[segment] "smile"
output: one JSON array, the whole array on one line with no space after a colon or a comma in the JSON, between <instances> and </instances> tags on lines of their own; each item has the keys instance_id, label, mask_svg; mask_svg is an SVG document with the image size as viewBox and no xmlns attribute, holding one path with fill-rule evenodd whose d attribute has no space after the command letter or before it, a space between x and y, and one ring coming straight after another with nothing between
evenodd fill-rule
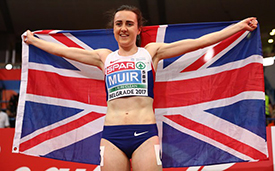
<instances>
[{"instance_id":1,"label":"smile","mask_svg":"<svg viewBox=\"0 0 275 171\"><path fill-rule=\"evenodd\" d=\"M124 34L120 34L121 37L128 37L129 35Z\"/></svg>"}]
</instances>

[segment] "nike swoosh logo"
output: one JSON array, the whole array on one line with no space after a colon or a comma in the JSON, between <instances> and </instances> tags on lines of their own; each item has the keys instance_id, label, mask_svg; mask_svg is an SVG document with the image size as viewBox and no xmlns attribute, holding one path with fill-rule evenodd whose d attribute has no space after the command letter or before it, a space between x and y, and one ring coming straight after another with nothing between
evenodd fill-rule
<instances>
[{"instance_id":1,"label":"nike swoosh logo","mask_svg":"<svg viewBox=\"0 0 275 171\"><path fill-rule=\"evenodd\" d=\"M139 133L135 132L134 131L134 136L138 136L148 133L150 131L146 131L144 132Z\"/></svg>"}]
</instances>

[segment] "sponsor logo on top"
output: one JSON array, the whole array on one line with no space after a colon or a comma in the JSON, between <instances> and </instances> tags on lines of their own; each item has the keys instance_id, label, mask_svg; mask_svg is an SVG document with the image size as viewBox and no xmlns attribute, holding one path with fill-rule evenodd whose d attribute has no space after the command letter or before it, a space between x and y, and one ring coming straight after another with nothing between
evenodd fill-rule
<instances>
[{"instance_id":1,"label":"sponsor logo on top","mask_svg":"<svg viewBox=\"0 0 275 171\"><path fill-rule=\"evenodd\" d=\"M112 72L127 70L131 70L135 69L135 62L129 61L126 61L122 62L118 62L111 65L107 67L107 74L114 73Z\"/></svg>"}]
</instances>

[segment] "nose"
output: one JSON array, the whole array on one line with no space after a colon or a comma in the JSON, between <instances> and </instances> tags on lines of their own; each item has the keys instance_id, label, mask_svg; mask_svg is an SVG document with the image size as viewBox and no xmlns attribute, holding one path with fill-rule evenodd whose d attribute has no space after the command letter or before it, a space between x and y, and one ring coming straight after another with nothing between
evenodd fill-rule
<instances>
[{"instance_id":1,"label":"nose","mask_svg":"<svg viewBox=\"0 0 275 171\"><path fill-rule=\"evenodd\" d=\"M128 30L125 24L123 24L121 28L121 32L122 31L124 32Z\"/></svg>"}]
</instances>

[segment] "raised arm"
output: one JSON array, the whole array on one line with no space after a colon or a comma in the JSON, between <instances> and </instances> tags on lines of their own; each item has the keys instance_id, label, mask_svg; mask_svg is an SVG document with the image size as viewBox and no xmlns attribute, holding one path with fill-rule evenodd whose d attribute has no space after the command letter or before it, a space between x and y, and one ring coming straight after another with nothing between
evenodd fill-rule
<instances>
[{"instance_id":1,"label":"raised arm","mask_svg":"<svg viewBox=\"0 0 275 171\"><path fill-rule=\"evenodd\" d=\"M225 39L242 30L245 30L252 31L257 28L257 26L258 22L257 22L256 18L252 17L243 20L223 30L208 34L196 39L187 39L171 43L153 43L149 44L145 47L151 54L153 58L154 63L155 63L162 59L169 58L181 55L191 51L206 47L219 42Z\"/></svg>"},{"instance_id":2,"label":"raised arm","mask_svg":"<svg viewBox=\"0 0 275 171\"><path fill-rule=\"evenodd\" d=\"M112 52L111 51L107 49L101 49L90 51L78 48L71 47L67 47L59 44L45 41L41 39L35 37L32 32L28 30L27 32L27 36L24 37L24 39L25 43L33 45L47 52L57 56L64 57L70 59L87 64L99 67L99 68L103 69L103 62L108 54Z\"/></svg>"}]
</instances>

